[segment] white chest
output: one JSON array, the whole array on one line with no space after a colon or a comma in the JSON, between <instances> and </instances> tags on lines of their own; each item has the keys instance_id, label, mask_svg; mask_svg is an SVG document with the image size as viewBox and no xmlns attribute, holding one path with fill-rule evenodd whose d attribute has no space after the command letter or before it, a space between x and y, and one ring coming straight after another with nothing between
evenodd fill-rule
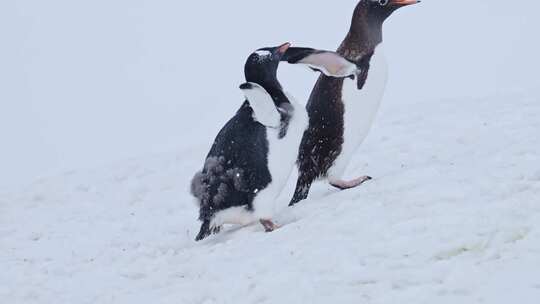
<instances>
[{"instance_id":1,"label":"white chest","mask_svg":"<svg viewBox=\"0 0 540 304\"><path fill-rule=\"evenodd\" d=\"M340 178L343 174L350 160L354 153L367 136L377 114L387 83L388 68L382 45L379 45L375 50L370 62L370 66L366 82L362 90L358 90L357 85L357 81L349 79L344 80L342 95L342 100L344 104L344 141L341 153L334 163L329 173L330 177L336 178Z\"/></svg>"},{"instance_id":2,"label":"white chest","mask_svg":"<svg viewBox=\"0 0 540 304\"><path fill-rule=\"evenodd\" d=\"M294 108L294 113L289 123L287 134L284 138L279 139L279 130L269 128L267 132L267 136L269 144L268 163L268 167L272 177L272 183L279 188L283 188L295 164L298 154L298 150L304 133L308 125L308 116L305 107L294 101L293 97L289 96L288 97Z\"/></svg>"},{"instance_id":3,"label":"white chest","mask_svg":"<svg viewBox=\"0 0 540 304\"><path fill-rule=\"evenodd\" d=\"M305 107L295 102L291 96L288 97L294 108L294 113L289 123L287 135L283 138L279 139L279 129L267 128L267 137L269 145L268 160L268 168L272 178L272 182L263 190L257 196L253 204L256 218L271 218L271 216L287 207L288 201L284 200L278 201L278 197L284 189L296 162L299 148L303 135L308 125L308 116Z\"/></svg>"},{"instance_id":4,"label":"white chest","mask_svg":"<svg viewBox=\"0 0 540 304\"><path fill-rule=\"evenodd\" d=\"M372 125L378 111L385 89L387 81L388 69L387 63L384 54L382 45L379 45L375 50L370 62L370 68L366 82L362 90L358 90L356 80L345 79L342 95L345 108L344 123L345 128L344 132L345 148L349 148L349 143L352 148L356 148L366 137Z\"/></svg>"}]
</instances>

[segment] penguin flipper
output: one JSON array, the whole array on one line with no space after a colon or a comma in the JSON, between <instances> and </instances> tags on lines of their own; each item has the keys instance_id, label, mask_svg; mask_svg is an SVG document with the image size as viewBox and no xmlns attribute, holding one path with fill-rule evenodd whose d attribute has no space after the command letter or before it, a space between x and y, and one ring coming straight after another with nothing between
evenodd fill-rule
<instances>
[{"instance_id":1,"label":"penguin flipper","mask_svg":"<svg viewBox=\"0 0 540 304\"><path fill-rule=\"evenodd\" d=\"M296 64L303 59L312 54L316 52L317 52L317 50L312 48L298 47L289 47L284 55L282 56L281 61L285 61L291 64Z\"/></svg>"},{"instance_id":2,"label":"penguin flipper","mask_svg":"<svg viewBox=\"0 0 540 304\"><path fill-rule=\"evenodd\" d=\"M265 126L273 128L279 128L281 124L281 116L278 110L275 105L273 100L270 94L261 86L255 83L248 82L241 85L240 88L241 89L254 112L254 119L259 122Z\"/></svg>"},{"instance_id":3,"label":"penguin flipper","mask_svg":"<svg viewBox=\"0 0 540 304\"><path fill-rule=\"evenodd\" d=\"M306 48L291 47L287 51L285 55L283 56L282 61L286 61L291 64L304 64L310 67L312 70L321 72L327 76L343 78L354 76L359 73L357 65L343 57L336 52Z\"/></svg>"}]
</instances>

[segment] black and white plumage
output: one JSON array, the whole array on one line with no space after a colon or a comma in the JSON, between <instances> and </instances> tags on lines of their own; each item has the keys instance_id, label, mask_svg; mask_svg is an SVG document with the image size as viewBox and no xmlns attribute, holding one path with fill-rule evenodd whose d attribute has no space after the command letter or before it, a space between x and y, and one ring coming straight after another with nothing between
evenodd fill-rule
<instances>
[{"instance_id":1,"label":"black and white plumage","mask_svg":"<svg viewBox=\"0 0 540 304\"><path fill-rule=\"evenodd\" d=\"M312 184L316 179L326 178L332 186L343 190L355 187L372 178L364 176L347 181L343 180L345 171L352 157L369 132L377 112L385 90L387 79L387 65L382 46L382 29L384 21L396 10L401 7L417 3L417 0L361 0L355 9L350 30L336 53L357 65L359 73L354 79L336 78L321 75L312 91L307 107L309 118L309 126L302 140L298 158L298 167L299 175L295 193L289 205L293 205L307 198Z\"/></svg>"},{"instance_id":2,"label":"black and white plumage","mask_svg":"<svg viewBox=\"0 0 540 304\"><path fill-rule=\"evenodd\" d=\"M272 221L273 214L287 206L278 206L277 198L282 191L294 166L300 142L308 124L306 109L284 91L277 78L277 71L279 64L290 45L288 43L278 47L261 49L250 55L245 65L246 82L239 87L247 98L236 114L219 132L207 157L203 168L192 180L191 191L200 208L199 219L202 223L201 228L195 240L200 240L220 231L223 224L236 224L245 225L259 221L267 231L271 231L277 227ZM310 58L314 61L309 64L322 70L332 69L332 60L325 60L321 66L317 66L317 58ZM341 64L348 64L352 74L356 73L355 66L346 60ZM335 53L330 52L336 61L343 59ZM300 60L296 63L308 64Z\"/></svg>"}]
</instances>

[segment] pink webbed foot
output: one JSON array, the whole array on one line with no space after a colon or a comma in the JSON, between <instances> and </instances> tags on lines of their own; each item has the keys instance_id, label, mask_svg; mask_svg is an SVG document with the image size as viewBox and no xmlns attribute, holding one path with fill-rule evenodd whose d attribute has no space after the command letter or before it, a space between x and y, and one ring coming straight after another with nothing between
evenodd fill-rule
<instances>
[{"instance_id":1,"label":"pink webbed foot","mask_svg":"<svg viewBox=\"0 0 540 304\"><path fill-rule=\"evenodd\" d=\"M265 220L261 219L260 222L263 226L265 228L265 232L272 232L275 230L280 228L281 227L277 225L271 220Z\"/></svg>"},{"instance_id":2,"label":"pink webbed foot","mask_svg":"<svg viewBox=\"0 0 540 304\"><path fill-rule=\"evenodd\" d=\"M356 179L348 181L339 180L335 181L331 181L330 183L332 186L341 190L346 190L351 189L357 187L370 180L372 180L372 178L368 176L363 176Z\"/></svg>"}]
</instances>

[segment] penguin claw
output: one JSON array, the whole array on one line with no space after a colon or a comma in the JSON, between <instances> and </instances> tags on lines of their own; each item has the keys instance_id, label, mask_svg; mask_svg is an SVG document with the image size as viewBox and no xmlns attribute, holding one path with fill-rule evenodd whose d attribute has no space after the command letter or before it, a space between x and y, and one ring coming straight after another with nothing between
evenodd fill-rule
<instances>
[{"instance_id":1,"label":"penguin claw","mask_svg":"<svg viewBox=\"0 0 540 304\"><path fill-rule=\"evenodd\" d=\"M222 228L221 226L216 226L218 227L214 227L211 232L212 234L216 234L220 233Z\"/></svg>"},{"instance_id":2,"label":"penguin claw","mask_svg":"<svg viewBox=\"0 0 540 304\"><path fill-rule=\"evenodd\" d=\"M280 226L275 224L272 220L265 220L261 219L260 222L263 226L265 228L265 232L269 233L280 228Z\"/></svg>"}]
</instances>

